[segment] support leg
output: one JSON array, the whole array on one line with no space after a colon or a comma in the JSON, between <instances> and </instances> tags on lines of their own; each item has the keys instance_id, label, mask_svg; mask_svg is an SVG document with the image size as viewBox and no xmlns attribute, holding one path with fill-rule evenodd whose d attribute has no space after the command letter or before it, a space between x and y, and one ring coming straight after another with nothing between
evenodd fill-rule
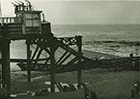
<instances>
[{"instance_id":1,"label":"support leg","mask_svg":"<svg viewBox=\"0 0 140 99\"><path fill-rule=\"evenodd\" d=\"M30 41L28 40L26 41L27 49L27 68L28 66L27 75L27 82L30 83L31 83L31 62L30 58L31 54L30 47Z\"/></svg>"},{"instance_id":2,"label":"support leg","mask_svg":"<svg viewBox=\"0 0 140 99\"><path fill-rule=\"evenodd\" d=\"M82 78L81 80L82 77L82 70L78 70L78 89L82 88L81 87Z\"/></svg>"},{"instance_id":3,"label":"support leg","mask_svg":"<svg viewBox=\"0 0 140 99\"><path fill-rule=\"evenodd\" d=\"M82 54L82 36L76 36L77 43L78 51L79 54ZM78 79L77 77L78 81L77 80L78 83L78 89L82 88L81 87L82 79L82 70L79 68L78 72L77 70L78 74ZM80 57L78 62L80 65L81 61L81 60Z\"/></svg>"},{"instance_id":4,"label":"support leg","mask_svg":"<svg viewBox=\"0 0 140 99\"><path fill-rule=\"evenodd\" d=\"M51 71L50 77L51 85L51 93L54 93L55 91L55 73Z\"/></svg>"},{"instance_id":5,"label":"support leg","mask_svg":"<svg viewBox=\"0 0 140 99\"><path fill-rule=\"evenodd\" d=\"M10 41L8 40L3 40L2 49L2 86L4 89L5 92L6 90L6 96L9 97L10 97L11 86L10 77Z\"/></svg>"},{"instance_id":6,"label":"support leg","mask_svg":"<svg viewBox=\"0 0 140 99\"><path fill-rule=\"evenodd\" d=\"M50 77L51 87L51 91L52 93L55 92L55 73L56 75L55 70L55 57L54 52L55 54L55 50L52 46L50 49L50 54L51 52L50 56L51 60L51 70Z\"/></svg>"}]
</instances>

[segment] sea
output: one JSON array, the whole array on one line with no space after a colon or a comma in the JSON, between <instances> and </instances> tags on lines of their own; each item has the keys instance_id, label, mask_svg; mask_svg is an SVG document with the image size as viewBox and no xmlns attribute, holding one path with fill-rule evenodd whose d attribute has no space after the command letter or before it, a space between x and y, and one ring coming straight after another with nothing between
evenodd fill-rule
<instances>
[{"instance_id":1,"label":"sea","mask_svg":"<svg viewBox=\"0 0 140 99\"><path fill-rule=\"evenodd\" d=\"M140 38L140 25L132 24L129 24L125 25L55 25L52 27L53 33L54 31L55 36L65 37L69 36L69 37L77 35L79 35L83 36L83 50L88 50L96 52L105 53L122 57L126 57L131 53L133 53L138 56L140 52L139 53L140 47L139 48Z\"/></svg>"},{"instance_id":2,"label":"sea","mask_svg":"<svg viewBox=\"0 0 140 99\"><path fill-rule=\"evenodd\" d=\"M106 25L88 24L84 25L53 25L51 26L52 32L56 37L73 37L77 35L83 36L82 37L82 42L83 44L82 49L85 50L93 52L103 53L116 56L123 57L128 57L132 52L135 56L139 56L140 54L140 25L134 24L124 24L122 25L118 24L116 25L112 24ZM22 41L11 41L10 48L11 46L10 53L11 51L10 57L13 58L26 58L26 46L25 41L21 40ZM17 65L15 64L13 65L12 63L12 70L17 69Z\"/></svg>"}]
</instances>

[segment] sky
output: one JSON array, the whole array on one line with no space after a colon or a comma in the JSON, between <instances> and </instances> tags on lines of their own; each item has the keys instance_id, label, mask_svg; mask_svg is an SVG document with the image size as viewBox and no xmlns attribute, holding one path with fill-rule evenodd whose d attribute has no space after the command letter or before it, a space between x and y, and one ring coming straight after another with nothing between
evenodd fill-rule
<instances>
[{"instance_id":1,"label":"sky","mask_svg":"<svg viewBox=\"0 0 140 99\"><path fill-rule=\"evenodd\" d=\"M32 3L34 9L43 10L44 13L47 21L49 21L53 24L140 24L140 1L136 0L113 0L89 0L91 1L85 0L30 0ZM13 16L14 14L14 9L12 4L10 3L13 1L18 1L18 0L1 0L2 15L5 16ZM23 1L25 0L20 0Z\"/></svg>"}]
</instances>

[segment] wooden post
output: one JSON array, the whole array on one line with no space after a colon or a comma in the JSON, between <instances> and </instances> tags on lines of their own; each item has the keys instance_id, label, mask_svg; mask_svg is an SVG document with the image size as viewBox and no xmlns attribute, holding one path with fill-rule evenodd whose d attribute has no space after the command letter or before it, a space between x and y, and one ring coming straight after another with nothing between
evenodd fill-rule
<instances>
[{"instance_id":1,"label":"wooden post","mask_svg":"<svg viewBox=\"0 0 140 99\"><path fill-rule=\"evenodd\" d=\"M81 54L82 54L82 36L76 36L77 41L78 53ZM78 83L78 89L82 88L81 87L82 79L82 71L80 67L78 71L77 70L78 74L78 79L77 77L78 81L77 80ZM81 59L80 57L78 63L80 64L81 63Z\"/></svg>"},{"instance_id":2,"label":"wooden post","mask_svg":"<svg viewBox=\"0 0 140 99\"><path fill-rule=\"evenodd\" d=\"M2 45L1 43L2 47L2 86L4 90L5 92L6 90L6 97L10 97L11 86L10 77L10 40L6 39L5 39L3 40L2 41Z\"/></svg>"},{"instance_id":3,"label":"wooden post","mask_svg":"<svg viewBox=\"0 0 140 99\"><path fill-rule=\"evenodd\" d=\"M51 91L52 93L55 92L55 73L56 75L55 70L56 70L55 67L55 54L54 56L55 52L55 49L52 45L50 48L50 53L51 67L50 77L51 87Z\"/></svg>"},{"instance_id":4,"label":"wooden post","mask_svg":"<svg viewBox=\"0 0 140 99\"><path fill-rule=\"evenodd\" d=\"M82 75L82 70L78 70L78 89L82 88L81 87L82 79L81 81Z\"/></svg>"},{"instance_id":5,"label":"wooden post","mask_svg":"<svg viewBox=\"0 0 140 99\"><path fill-rule=\"evenodd\" d=\"M30 40L28 39L26 40L27 50L27 69L28 67L27 74L27 82L30 83L31 83L31 60L30 59L31 55L30 44Z\"/></svg>"}]
</instances>

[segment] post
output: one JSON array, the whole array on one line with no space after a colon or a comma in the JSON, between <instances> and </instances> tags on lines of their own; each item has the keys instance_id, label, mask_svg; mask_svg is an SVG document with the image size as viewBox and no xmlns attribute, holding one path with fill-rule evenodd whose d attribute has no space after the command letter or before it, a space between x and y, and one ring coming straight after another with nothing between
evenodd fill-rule
<instances>
[{"instance_id":1,"label":"post","mask_svg":"<svg viewBox=\"0 0 140 99\"><path fill-rule=\"evenodd\" d=\"M82 54L82 36L76 36L77 43L78 51L79 54ZM81 87L82 79L82 71L80 67L78 71L77 70L78 74L78 82L77 80L78 84L78 89L82 88ZM78 65L79 64L81 63L81 58L79 57Z\"/></svg>"},{"instance_id":2,"label":"post","mask_svg":"<svg viewBox=\"0 0 140 99\"><path fill-rule=\"evenodd\" d=\"M82 79L81 81L82 75L82 70L78 70L78 89L82 88L81 87Z\"/></svg>"},{"instance_id":3,"label":"post","mask_svg":"<svg viewBox=\"0 0 140 99\"><path fill-rule=\"evenodd\" d=\"M2 41L2 42L1 46L2 44L2 50L1 48L2 52L2 87L4 90L2 91L6 91L4 93L6 92L6 96L7 98L10 97L11 88L10 73L10 40L6 39L5 39L3 40Z\"/></svg>"},{"instance_id":4,"label":"post","mask_svg":"<svg viewBox=\"0 0 140 99\"><path fill-rule=\"evenodd\" d=\"M30 58L31 54L30 47L30 40L28 39L26 40L27 50L27 70L28 68L27 73L27 82L30 83L31 83L31 62Z\"/></svg>"},{"instance_id":5,"label":"post","mask_svg":"<svg viewBox=\"0 0 140 99\"><path fill-rule=\"evenodd\" d=\"M56 75L55 70L56 72L55 65L55 57L54 53L55 55L55 50L54 46L51 46L50 49L50 57L51 63L50 61L51 65L51 70L50 75L51 89L51 93L55 92L55 73Z\"/></svg>"}]
</instances>

